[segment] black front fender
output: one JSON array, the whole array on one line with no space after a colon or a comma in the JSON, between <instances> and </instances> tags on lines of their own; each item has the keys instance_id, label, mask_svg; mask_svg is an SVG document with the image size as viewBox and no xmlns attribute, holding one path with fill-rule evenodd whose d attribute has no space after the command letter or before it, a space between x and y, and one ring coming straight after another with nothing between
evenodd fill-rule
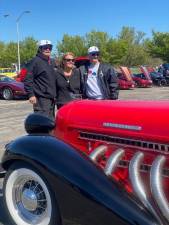
<instances>
[{"instance_id":1,"label":"black front fender","mask_svg":"<svg viewBox=\"0 0 169 225\"><path fill-rule=\"evenodd\" d=\"M47 135L29 135L17 139L6 146L6 150L2 160L2 165L7 171L10 164L13 160L24 160L34 165L38 165L43 168L43 172L47 171L45 175L48 176L49 174L53 176L52 185L57 192L62 213L64 218L76 217L80 218L81 224L89 223L85 220L86 216L92 215L92 225L98 224L96 225L111 224L114 220L113 224L142 224L146 225L150 224L153 225L158 224L151 214L144 207L140 205L121 187L114 181L106 176L103 171L99 168L86 156L54 137ZM78 211L83 209L84 214L79 215ZM101 212L98 216L98 211Z\"/></svg>"}]
</instances>

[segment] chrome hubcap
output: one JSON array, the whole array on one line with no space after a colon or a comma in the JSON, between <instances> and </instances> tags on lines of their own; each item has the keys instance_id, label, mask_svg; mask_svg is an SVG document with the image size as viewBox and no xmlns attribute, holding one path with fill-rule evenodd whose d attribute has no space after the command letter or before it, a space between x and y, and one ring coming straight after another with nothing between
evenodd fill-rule
<instances>
[{"instance_id":1,"label":"chrome hubcap","mask_svg":"<svg viewBox=\"0 0 169 225\"><path fill-rule=\"evenodd\" d=\"M32 211L36 210L37 206L38 208L38 203L36 193L34 191L27 189L25 189L22 194L22 201L24 208L28 210L28 211Z\"/></svg>"},{"instance_id":2,"label":"chrome hubcap","mask_svg":"<svg viewBox=\"0 0 169 225\"><path fill-rule=\"evenodd\" d=\"M10 90L9 89L5 89L3 92L4 98L9 98L10 94Z\"/></svg>"},{"instance_id":3,"label":"chrome hubcap","mask_svg":"<svg viewBox=\"0 0 169 225\"><path fill-rule=\"evenodd\" d=\"M13 191L13 198L16 209L17 208L20 215L24 220L29 222L30 224L31 222L32 221L42 221L46 214L47 208L48 207L47 200L45 193L42 186L38 182L31 178L30 177L22 176L15 183L15 185Z\"/></svg>"}]
</instances>

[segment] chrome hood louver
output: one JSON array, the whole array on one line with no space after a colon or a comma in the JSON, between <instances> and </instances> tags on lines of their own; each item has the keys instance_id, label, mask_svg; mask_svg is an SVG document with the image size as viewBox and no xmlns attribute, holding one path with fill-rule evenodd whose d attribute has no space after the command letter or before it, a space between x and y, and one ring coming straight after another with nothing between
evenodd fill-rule
<instances>
[{"instance_id":1,"label":"chrome hood louver","mask_svg":"<svg viewBox=\"0 0 169 225\"><path fill-rule=\"evenodd\" d=\"M117 149L116 151L112 153L107 162L104 170L106 175L111 175L113 173L117 166L120 160L123 156L125 151L123 150L125 149Z\"/></svg>"},{"instance_id":2,"label":"chrome hood louver","mask_svg":"<svg viewBox=\"0 0 169 225\"><path fill-rule=\"evenodd\" d=\"M169 222L169 204L165 195L163 191L162 182L162 178L161 176L163 167L166 160L165 156L157 156L157 157L154 161L152 165L152 167L150 173L150 184L151 190L155 199L156 202L160 209L162 213Z\"/></svg>"}]
</instances>

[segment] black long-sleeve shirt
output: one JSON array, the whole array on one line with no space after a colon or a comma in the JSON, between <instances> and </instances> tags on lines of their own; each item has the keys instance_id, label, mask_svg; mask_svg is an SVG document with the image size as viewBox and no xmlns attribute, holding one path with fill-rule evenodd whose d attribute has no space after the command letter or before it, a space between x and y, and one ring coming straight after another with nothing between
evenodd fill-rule
<instances>
[{"instance_id":1,"label":"black long-sleeve shirt","mask_svg":"<svg viewBox=\"0 0 169 225\"><path fill-rule=\"evenodd\" d=\"M56 104L60 106L61 106L71 101L76 98L80 97L81 91L81 81L80 74L79 70L75 68L75 70L74 68L70 77L64 75L64 73L62 69L58 69L56 72Z\"/></svg>"},{"instance_id":2,"label":"black long-sleeve shirt","mask_svg":"<svg viewBox=\"0 0 169 225\"><path fill-rule=\"evenodd\" d=\"M55 98L56 94L56 84L55 86L56 80L56 76L55 72L54 67L45 56L39 53L26 65L27 73L26 78L25 76L24 83L25 91L27 92L29 97L35 96L38 97L42 97L51 99Z\"/></svg>"}]
</instances>

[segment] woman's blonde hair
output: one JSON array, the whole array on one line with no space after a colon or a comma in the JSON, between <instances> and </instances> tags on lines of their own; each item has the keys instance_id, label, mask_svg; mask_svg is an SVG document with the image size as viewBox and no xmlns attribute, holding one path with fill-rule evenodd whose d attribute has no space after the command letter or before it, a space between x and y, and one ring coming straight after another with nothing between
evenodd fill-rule
<instances>
[{"instance_id":1,"label":"woman's blonde hair","mask_svg":"<svg viewBox=\"0 0 169 225\"><path fill-rule=\"evenodd\" d=\"M66 52L62 57L60 64L60 66L63 70L64 66L64 61L66 57L66 56L71 55L74 59L75 57L75 56L73 52Z\"/></svg>"}]
</instances>

